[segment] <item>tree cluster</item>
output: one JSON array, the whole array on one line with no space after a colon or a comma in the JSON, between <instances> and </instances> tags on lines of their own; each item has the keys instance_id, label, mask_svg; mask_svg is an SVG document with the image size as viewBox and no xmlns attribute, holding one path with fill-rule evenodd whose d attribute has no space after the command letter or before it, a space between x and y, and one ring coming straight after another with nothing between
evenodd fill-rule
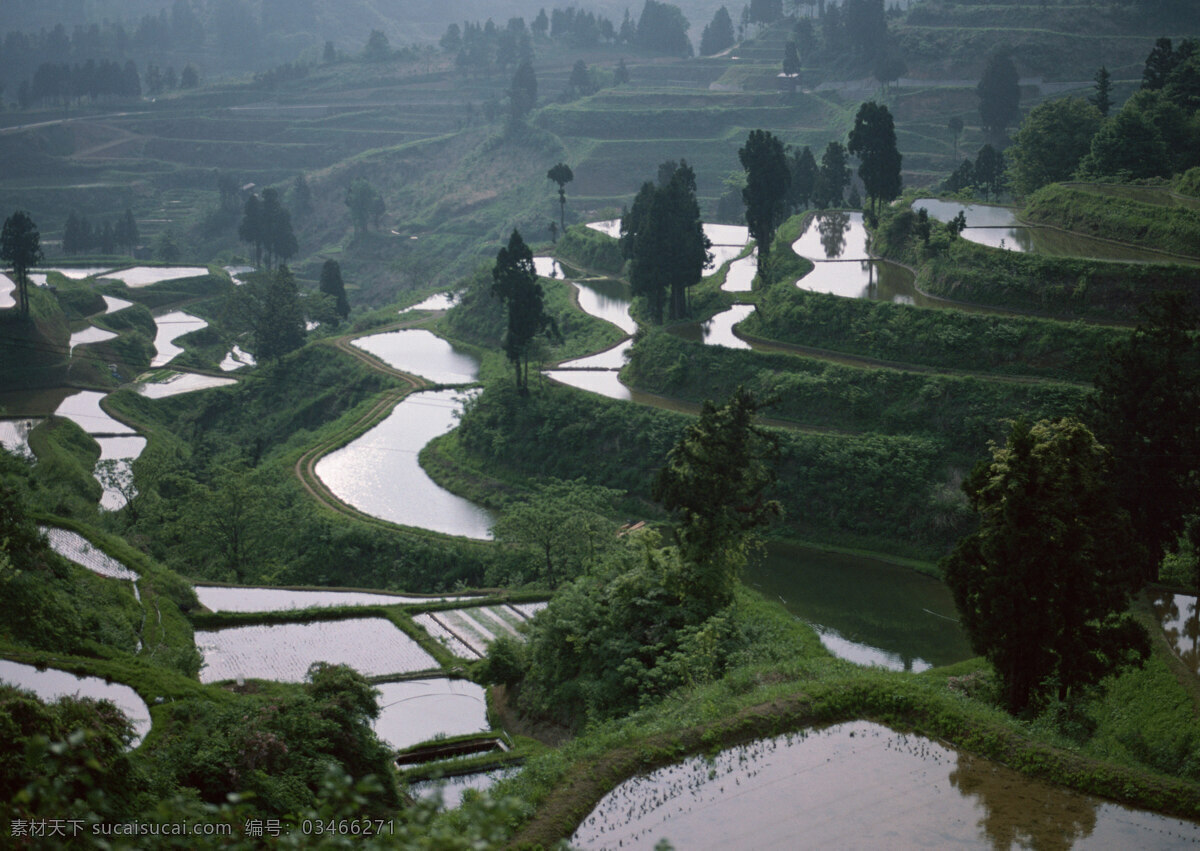
<instances>
[{"instance_id":1,"label":"tree cluster","mask_svg":"<svg viewBox=\"0 0 1200 851\"><path fill-rule=\"evenodd\" d=\"M294 276L286 265L280 265L278 269L252 276L246 284L236 289L233 295L236 305L235 309L241 316L242 322L250 329L253 340L253 353L259 362L275 361L304 345L307 332L305 315ZM231 518L227 511L218 522L227 523Z\"/></svg>"},{"instance_id":2,"label":"tree cluster","mask_svg":"<svg viewBox=\"0 0 1200 851\"><path fill-rule=\"evenodd\" d=\"M355 178L348 188L344 202L349 210L356 237L366 234L372 225L377 229L381 226L382 218L386 212L386 204L381 194L364 178Z\"/></svg>"},{"instance_id":3,"label":"tree cluster","mask_svg":"<svg viewBox=\"0 0 1200 851\"><path fill-rule=\"evenodd\" d=\"M871 200L873 213L878 213L879 202L887 203L899 196L901 188L901 156L898 151L893 119L887 107L871 101L861 105L856 115L854 126L849 135L848 151L860 159L858 173Z\"/></svg>"},{"instance_id":4,"label":"tree cluster","mask_svg":"<svg viewBox=\"0 0 1200 851\"><path fill-rule=\"evenodd\" d=\"M732 20L725 6L721 6L716 12L710 24L706 25L702 33L699 50L700 56L710 56L715 55L733 46L735 39L734 29Z\"/></svg>"},{"instance_id":5,"label":"tree cluster","mask_svg":"<svg viewBox=\"0 0 1200 851\"><path fill-rule=\"evenodd\" d=\"M629 261L629 280L634 294L645 298L652 321L660 325L669 304L669 319L683 318L688 312L688 289L701 281L704 268L711 258L708 250L712 245L704 233L695 192L695 174L685 160L660 164L658 182L645 182L639 191L632 206L622 217L620 243L623 256Z\"/></svg>"},{"instance_id":6,"label":"tree cluster","mask_svg":"<svg viewBox=\"0 0 1200 851\"><path fill-rule=\"evenodd\" d=\"M450 24L438 43L444 51L455 55L457 68L462 72L478 76L493 73L503 74L521 62L532 61L534 55L531 34L523 18L515 17L510 19L504 28L497 27L490 18L483 25L478 22L464 22L461 28L455 23Z\"/></svg>"},{"instance_id":7,"label":"tree cluster","mask_svg":"<svg viewBox=\"0 0 1200 851\"><path fill-rule=\"evenodd\" d=\"M1032 109L1015 136L1010 152L1014 191L1024 196L1047 184L1072 178L1122 180L1168 177L1200 164L1200 132L1196 118L1200 115L1200 42L1186 38L1173 48L1171 39L1159 39L1146 60L1142 86L1113 117L1105 117L1110 105L1105 68L1097 74L1097 94L1089 99L1074 97L1045 102Z\"/></svg>"},{"instance_id":8,"label":"tree cluster","mask_svg":"<svg viewBox=\"0 0 1200 851\"><path fill-rule=\"evenodd\" d=\"M41 261L43 257L40 245L40 234L37 227L27 212L18 210L6 219L0 232L0 261L7 263L12 270L15 278L18 304L22 315L29 315L28 270Z\"/></svg>"},{"instance_id":9,"label":"tree cluster","mask_svg":"<svg viewBox=\"0 0 1200 851\"><path fill-rule=\"evenodd\" d=\"M256 266L262 266L264 258L268 270L277 262L283 264L298 252L298 244L292 227L290 214L283 205L278 190L267 187L261 197L251 194L245 201L242 220L238 228L238 238L254 247Z\"/></svg>"},{"instance_id":10,"label":"tree cluster","mask_svg":"<svg viewBox=\"0 0 1200 851\"><path fill-rule=\"evenodd\" d=\"M131 59L120 66L117 62L88 60L84 63L75 64L46 62L40 65L34 73L31 84L22 84L18 96L22 106L49 105L67 106L85 101L92 103L116 100L135 99L141 96L142 89L136 65Z\"/></svg>"},{"instance_id":11,"label":"tree cluster","mask_svg":"<svg viewBox=\"0 0 1200 851\"><path fill-rule=\"evenodd\" d=\"M738 156L746 175L746 185L742 192L746 220L750 235L758 243L758 274L765 280L775 231L787 214L787 199L790 191L791 173L783 143L766 130L754 130L750 134L744 147L739 149Z\"/></svg>"},{"instance_id":12,"label":"tree cluster","mask_svg":"<svg viewBox=\"0 0 1200 851\"><path fill-rule=\"evenodd\" d=\"M138 227L131 210L127 208L123 215L95 225L86 217L75 212L70 213L64 226L62 240L62 249L65 254L78 254L98 251L104 254L114 254L118 247L123 247L132 255L140 237Z\"/></svg>"},{"instance_id":13,"label":"tree cluster","mask_svg":"<svg viewBox=\"0 0 1200 851\"><path fill-rule=\"evenodd\" d=\"M646 0L633 37L633 44L644 49L676 56L690 57L694 52L687 34L689 23L678 6L656 0Z\"/></svg>"},{"instance_id":14,"label":"tree cluster","mask_svg":"<svg viewBox=\"0 0 1200 851\"><path fill-rule=\"evenodd\" d=\"M985 144L977 153L975 162L966 157L942 184L944 190L950 193L956 193L966 191L979 191L986 199L991 196L998 196L1003 190L1007 182L1006 162L1003 155L989 144Z\"/></svg>"}]
</instances>

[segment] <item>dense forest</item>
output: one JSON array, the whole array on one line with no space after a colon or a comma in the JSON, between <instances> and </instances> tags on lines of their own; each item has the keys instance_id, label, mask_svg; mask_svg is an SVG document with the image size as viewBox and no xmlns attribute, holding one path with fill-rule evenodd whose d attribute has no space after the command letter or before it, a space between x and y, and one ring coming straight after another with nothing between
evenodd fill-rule
<instances>
[{"instance_id":1,"label":"dense forest","mask_svg":"<svg viewBox=\"0 0 1200 851\"><path fill-rule=\"evenodd\" d=\"M1136 846L1200 840L1200 489L1200 32L1184 0L1121 0L1107 4L852 0L532 4L471 0L436 4L315 0L11 0L0 14L0 442L0 779L6 847L665 847L899 844L1066 844L1123 833ZM854 779L892 772L908 819L873 834L878 794ZM1043 822L1006 814L994 782L1046 803ZM729 836L696 826L679 794L723 815ZM778 810L783 835L758 821ZM987 816L956 816L959 799Z\"/></svg>"}]
</instances>

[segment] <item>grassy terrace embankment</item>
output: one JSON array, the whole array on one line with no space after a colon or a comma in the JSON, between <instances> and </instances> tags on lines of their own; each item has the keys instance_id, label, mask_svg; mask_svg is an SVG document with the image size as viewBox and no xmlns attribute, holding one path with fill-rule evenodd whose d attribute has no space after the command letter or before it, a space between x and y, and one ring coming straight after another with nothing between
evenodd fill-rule
<instances>
[{"instance_id":1,"label":"grassy terrace embankment","mask_svg":"<svg viewBox=\"0 0 1200 851\"><path fill-rule=\"evenodd\" d=\"M1023 218L1032 223L1056 226L1085 235L1131 244L1193 259L1200 258L1200 210L1188 205L1170 205L1150 203L1129 194L1089 191L1084 187L1066 184L1052 184L1042 188L1028 198L1022 212Z\"/></svg>"}]
</instances>

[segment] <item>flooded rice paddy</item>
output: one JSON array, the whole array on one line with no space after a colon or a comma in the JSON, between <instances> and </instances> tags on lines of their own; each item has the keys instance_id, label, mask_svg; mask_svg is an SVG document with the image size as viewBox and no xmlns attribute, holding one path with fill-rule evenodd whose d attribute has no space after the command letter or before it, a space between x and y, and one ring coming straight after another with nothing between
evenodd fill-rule
<instances>
[{"instance_id":1,"label":"flooded rice paddy","mask_svg":"<svg viewBox=\"0 0 1200 851\"><path fill-rule=\"evenodd\" d=\"M488 643L503 635L520 636L519 628L545 606L545 602L524 604L473 607L424 613L415 617L414 621L455 655L464 658L480 658L486 654Z\"/></svg>"},{"instance_id":2,"label":"flooded rice paddy","mask_svg":"<svg viewBox=\"0 0 1200 851\"><path fill-rule=\"evenodd\" d=\"M338 499L370 515L396 523L469 538L490 539L494 519L490 512L440 487L425 472L418 461L418 453L431 440L453 429L469 391L441 390L415 393L403 399L381 423L343 447L321 458L315 466L315 473Z\"/></svg>"},{"instance_id":3,"label":"flooded rice paddy","mask_svg":"<svg viewBox=\"0 0 1200 851\"><path fill-rule=\"evenodd\" d=\"M180 373L176 372L152 381L137 382L134 389L137 393L148 398L159 399L195 391L236 384L236 380L194 373Z\"/></svg>"},{"instance_id":4,"label":"flooded rice paddy","mask_svg":"<svg viewBox=\"0 0 1200 851\"><path fill-rule=\"evenodd\" d=\"M40 279L37 284L44 285L46 281L46 275L53 272L73 280L83 280L90 277L97 277L102 275L112 268L110 265L103 267L50 267L40 268L30 273L30 281L34 280L34 275L38 275Z\"/></svg>"},{"instance_id":5,"label":"flooded rice paddy","mask_svg":"<svg viewBox=\"0 0 1200 851\"><path fill-rule=\"evenodd\" d=\"M757 273L757 248L751 254L732 263L727 271L725 279L721 286L722 290L728 292L751 292L753 280Z\"/></svg>"},{"instance_id":6,"label":"flooded rice paddy","mask_svg":"<svg viewBox=\"0 0 1200 851\"><path fill-rule=\"evenodd\" d=\"M472 383L478 379L479 361L474 355L423 329L406 329L357 338L351 342L355 347L371 354L395 369L423 378L433 383L448 385Z\"/></svg>"},{"instance_id":7,"label":"flooded rice paddy","mask_svg":"<svg viewBox=\"0 0 1200 851\"><path fill-rule=\"evenodd\" d=\"M182 348L175 345L173 341L187 334L207 327L207 321L181 311L171 311L155 317L157 332L155 342L156 354L151 363L151 367L162 367L183 352Z\"/></svg>"},{"instance_id":8,"label":"flooded rice paddy","mask_svg":"<svg viewBox=\"0 0 1200 851\"><path fill-rule=\"evenodd\" d=\"M207 267L142 267L129 268L102 274L102 278L121 281L131 288L140 288L174 280L204 276L209 274Z\"/></svg>"},{"instance_id":9,"label":"flooded rice paddy","mask_svg":"<svg viewBox=\"0 0 1200 851\"><path fill-rule=\"evenodd\" d=\"M1072 232L1047 227L1023 225L1012 208L925 198L913 201L912 210L924 207L932 218L942 221L950 221L960 211L964 213L968 226L962 233L963 238L988 247L1025 253L1036 253L1052 257L1073 257L1103 261L1195 264L1200 261L1183 258L1089 237Z\"/></svg>"},{"instance_id":10,"label":"flooded rice paddy","mask_svg":"<svg viewBox=\"0 0 1200 851\"><path fill-rule=\"evenodd\" d=\"M441 736L449 737L485 732L490 729L487 718L486 698L484 688L469 681L444 678L434 678L376 684L380 714L373 724L376 734L388 745L398 750L410 747Z\"/></svg>"},{"instance_id":11,"label":"flooded rice paddy","mask_svg":"<svg viewBox=\"0 0 1200 851\"><path fill-rule=\"evenodd\" d=\"M94 471L94 476L101 484L103 488L100 504L101 509L107 511L116 511L124 507L133 491L132 485L133 479L132 462L140 456L147 443L145 438L135 435L113 436L95 438L100 447L101 452Z\"/></svg>"},{"instance_id":12,"label":"flooded rice paddy","mask_svg":"<svg viewBox=\"0 0 1200 851\"><path fill-rule=\"evenodd\" d=\"M117 334L95 326L88 326L88 327L72 333L69 342L69 350L72 354L77 346L101 342L117 338Z\"/></svg>"},{"instance_id":13,"label":"flooded rice paddy","mask_svg":"<svg viewBox=\"0 0 1200 851\"><path fill-rule=\"evenodd\" d=\"M100 406L100 402L107 394L97 391L80 391L63 399L54 412L55 416L63 417L71 420L87 433L93 435L131 435L136 434L135 430L108 415Z\"/></svg>"},{"instance_id":14,"label":"flooded rice paddy","mask_svg":"<svg viewBox=\"0 0 1200 851\"><path fill-rule=\"evenodd\" d=\"M139 578L137 573L97 548L81 535L72 531L55 527L41 527L54 551L73 562L99 575L114 579L135 581Z\"/></svg>"},{"instance_id":15,"label":"flooded rice paddy","mask_svg":"<svg viewBox=\"0 0 1200 851\"><path fill-rule=\"evenodd\" d=\"M834 655L856 663L898 670L918 671L971 658L975 655L957 621L958 614L949 590L942 582L910 569L866 557L827 552L789 544L773 543L744 570L743 581L815 628L826 648Z\"/></svg>"},{"instance_id":16,"label":"flooded rice paddy","mask_svg":"<svg viewBox=\"0 0 1200 851\"><path fill-rule=\"evenodd\" d=\"M453 306L456 299L456 293L438 293L428 297L422 301L409 307L402 309L399 313L418 310L437 311L448 310Z\"/></svg>"},{"instance_id":17,"label":"flooded rice paddy","mask_svg":"<svg viewBox=\"0 0 1200 851\"><path fill-rule=\"evenodd\" d=\"M1176 654L1193 674L1200 675L1200 606L1197 596L1193 595L1164 592L1155 596L1152 601L1153 609L1162 627L1167 640Z\"/></svg>"},{"instance_id":18,"label":"flooded rice paddy","mask_svg":"<svg viewBox=\"0 0 1200 851\"><path fill-rule=\"evenodd\" d=\"M631 297L628 286L620 281L609 279L594 279L583 281L572 282L576 289L580 308L590 315L609 322L627 334L632 335L637 331L637 324L630 314Z\"/></svg>"},{"instance_id":19,"label":"flooded rice paddy","mask_svg":"<svg viewBox=\"0 0 1200 851\"><path fill-rule=\"evenodd\" d=\"M116 705L131 722L134 732L133 746L139 744L152 726L148 707L134 689L126 685L106 682L99 677L79 676L60 670L49 668L41 670L31 665L0 659L0 680L33 692L43 701L52 702L62 697L77 696L109 701Z\"/></svg>"},{"instance_id":20,"label":"flooded rice paddy","mask_svg":"<svg viewBox=\"0 0 1200 851\"><path fill-rule=\"evenodd\" d=\"M298 610L309 608L324 607L413 604L468 599L463 597L420 597L362 591L342 591L307 589L291 589L263 587L196 585L195 590L200 603L213 612L264 612Z\"/></svg>"},{"instance_id":21,"label":"flooded rice paddy","mask_svg":"<svg viewBox=\"0 0 1200 851\"><path fill-rule=\"evenodd\" d=\"M664 838L680 849L916 848L1044 848L1169 849L1200 842L1200 824L1134 810L1031 779L1001 765L955 751L918 735L900 733L871 722L859 721L729 748L711 759L700 756L626 781L604 797L571 838L571 846L589 849L651 849Z\"/></svg>"},{"instance_id":22,"label":"flooded rice paddy","mask_svg":"<svg viewBox=\"0 0 1200 851\"><path fill-rule=\"evenodd\" d=\"M205 658L199 679L205 683L254 678L296 683L303 682L310 666L317 662L348 665L368 677L437 669L438 663L406 634L385 618L358 619L234 627L212 631L195 631L195 643Z\"/></svg>"},{"instance_id":23,"label":"flooded rice paddy","mask_svg":"<svg viewBox=\"0 0 1200 851\"><path fill-rule=\"evenodd\" d=\"M564 279L566 275L561 265L557 259L547 256L535 256L533 259L536 274L541 277L560 279Z\"/></svg>"},{"instance_id":24,"label":"flooded rice paddy","mask_svg":"<svg viewBox=\"0 0 1200 851\"><path fill-rule=\"evenodd\" d=\"M112 296L106 295L102 295L106 307L105 314L111 314L132 306L133 302Z\"/></svg>"},{"instance_id":25,"label":"flooded rice paddy","mask_svg":"<svg viewBox=\"0 0 1200 851\"><path fill-rule=\"evenodd\" d=\"M34 457L28 441L30 432L43 421L39 418L0 419L0 445L13 454L31 461Z\"/></svg>"},{"instance_id":26,"label":"flooded rice paddy","mask_svg":"<svg viewBox=\"0 0 1200 851\"><path fill-rule=\"evenodd\" d=\"M0 309L5 309L12 308L16 306L15 292L16 286L15 282L8 275L0 274Z\"/></svg>"},{"instance_id":27,"label":"flooded rice paddy","mask_svg":"<svg viewBox=\"0 0 1200 851\"><path fill-rule=\"evenodd\" d=\"M225 357L220 364L220 368L224 371L228 372L237 370L247 366L252 366L256 365L256 361L253 355L243 350L238 346L234 345L231 350Z\"/></svg>"},{"instance_id":28,"label":"flooded rice paddy","mask_svg":"<svg viewBox=\"0 0 1200 851\"><path fill-rule=\"evenodd\" d=\"M682 338L709 345L714 345L737 349L751 349L751 344L734 335L733 328L755 311L755 306L748 304L736 304L728 309L715 315L707 321L678 327L672 330Z\"/></svg>"}]
</instances>

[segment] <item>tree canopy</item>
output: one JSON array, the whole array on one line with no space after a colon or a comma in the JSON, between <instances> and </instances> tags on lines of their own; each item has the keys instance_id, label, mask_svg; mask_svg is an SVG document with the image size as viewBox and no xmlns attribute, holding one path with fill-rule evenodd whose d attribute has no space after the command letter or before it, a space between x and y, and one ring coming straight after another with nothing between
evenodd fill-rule
<instances>
[{"instance_id":1,"label":"tree canopy","mask_svg":"<svg viewBox=\"0 0 1200 851\"><path fill-rule=\"evenodd\" d=\"M675 56L690 57L694 50L687 35L689 23L678 6L656 0L646 0L636 28L635 43L642 48Z\"/></svg>"},{"instance_id":2,"label":"tree canopy","mask_svg":"<svg viewBox=\"0 0 1200 851\"><path fill-rule=\"evenodd\" d=\"M336 313L343 319L347 318L350 310L339 263L329 258L323 265L319 282L319 289L321 293L333 299Z\"/></svg>"},{"instance_id":3,"label":"tree canopy","mask_svg":"<svg viewBox=\"0 0 1200 851\"><path fill-rule=\"evenodd\" d=\"M818 172L818 167L811 150L807 145L801 149L790 148L788 163L790 178L788 201L790 211L794 213L807 208L811 200Z\"/></svg>"},{"instance_id":4,"label":"tree canopy","mask_svg":"<svg viewBox=\"0 0 1200 851\"><path fill-rule=\"evenodd\" d=\"M1136 582L1130 565L1131 537L1128 515L1120 509L1107 479L1109 456L1090 431L1076 419L1030 423L1022 420L1012 426L1005 447L993 446L992 457L979 464L962 486L972 507L979 515L979 530L963 538L941 564L973 648L991 662L1002 682L1004 706L1015 715L1049 697L1067 698L1073 690L1094 684L1123 665L1140 663L1149 653L1149 639L1144 629L1125 611Z\"/></svg>"},{"instance_id":5,"label":"tree canopy","mask_svg":"<svg viewBox=\"0 0 1200 851\"><path fill-rule=\"evenodd\" d=\"M782 142L768 131L759 129L751 131L746 143L737 153L748 178L742 194L746 209L745 216L751 237L756 240L758 252L758 273L765 281L771 247L776 230L787 214L787 200L791 182L791 174Z\"/></svg>"},{"instance_id":6,"label":"tree canopy","mask_svg":"<svg viewBox=\"0 0 1200 851\"><path fill-rule=\"evenodd\" d=\"M1069 179L1090 149L1091 140L1102 122L1100 112L1084 98L1073 97L1042 102L1030 111L1013 138L1013 143L1007 150L1013 177L1013 189L1016 194L1026 195L1049 183Z\"/></svg>"},{"instance_id":7,"label":"tree canopy","mask_svg":"<svg viewBox=\"0 0 1200 851\"><path fill-rule=\"evenodd\" d=\"M510 118L514 120L524 119L536 106L538 89L536 76L531 62L527 60L520 63L516 69L509 88Z\"/></svg>"},{"instance_id":8,"label":"tree canopy","mask_svg":"<svg viewBox=\"0 0 1200 851\"><path fill-rule=\"evenodd\" d=\"M560 219L562 231L565 233L566 229L565 220L565 185L573 181L574 177L572 170L566 163L559 162L547 172L547 179L555 182L558 186L560 205Z\"/></svg>"},{"instance_id":9,"label":"tree canopy","mask_svg":"<svg viewBox=\"0 0 1200 851\"><path fill-rule=\"evenodd\" d=\"M386 209L385 203L379 192L364 178L359 177L353 180L347 190L344 203L349 209L356 237L368 232L372 221L377 225Z\"/></svg>"},{"instance_id":10,"label":"tree canopy","mask_svg":"<svg viewBox=\"0 0 1200 851\"><path fill-rule=\"evenodd\" d=\"M7 218L0 233L0 259L10 265L16 278L19 307L23 315L29 314L28 270L42 260L39 230L27 212L18 210Z\"/></svg>"},{"instance_id":11,"label":"tree canopy","mask_svg":"<svg viewBox=\"0 0 1200 851\"><path fill-rule=\"evenodd\" d=\"M245 286L238 288L237 293L242 300L247 320L253 333L255 357L260 361L276 360L305 344L306 324L295 280L287 266L281 265L274 271L255 276Z\"/></svg>"},{"instance_id":12,"label":"tree canopy","mask_svg":"<svg viewBox=\"0 0 1200 851\"><path fill-rule=\"evenodd\" d=\"M686 428L656 478L653 496L679 518L676 534L685 561L695 572L689 593L715 608L728 604L746 558L747 536L755 529L782 515L781 505L765 495L775 480L773 461L777 451L777 440L768 432L755 425L753 420L764 405L749 391L739 386L731 398L719 408L711 400L704 402L698 420Z\"/></svg>"},{"instance_id":13,"label":"tree canopy","mask_svg":"<svg viewBox=\"0 0 1200 851\"><path fill-rule=\"evenodd\" d=\"M813 190L813 205L819 209L841 205L844 191L850 180L850 172L847 162L847 153L845 148L840 142L830 141L824 151Z\"/></svg>"},{"instance_id":14,"label":"tree canopy","mask_svg":"<svg viewBox=\"0 0 1200 851\"><path fill-rule=\"evenodd\" d=\"M901 173L901 156L898 151L893 119L887 107L871 101L861 105L856 115L854 126L849 136L848 151L860 159L858 173L871 199L872 210L877 212L880 201L889 202L899 196L902 184Z\"/></svg>"}]
</instances>

